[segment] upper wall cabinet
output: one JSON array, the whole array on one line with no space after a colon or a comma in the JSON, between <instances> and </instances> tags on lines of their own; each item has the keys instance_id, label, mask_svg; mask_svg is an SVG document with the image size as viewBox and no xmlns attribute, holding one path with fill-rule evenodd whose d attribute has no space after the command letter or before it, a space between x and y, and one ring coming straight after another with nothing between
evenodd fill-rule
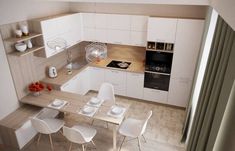
<instances>
[{"instance_id":1,"label":"upper wall cabinet","mask_svg":"<svg viewBox=\"0 0 235 151\"><path fill-rule=\"evenodd\" d=\"M50 57L64 50L64 49L59 47L64 44L59 43L55 42L59 39L66 42L66 47L70 47L76 44L82 40L82 27L81 16L78 12L77 14L72 14L51 18L41 19L33 21L33 26L37 29L41 29L41 31L43 35L43 40L45 47L45 51L37 55L39 55L43 57ZM36 27L40 27L41 28L36 28Z\"/></svg>"},{"instance_id":2,"label":"upper wall cabinet","mask_svg":"<svg viewBox=\"0 0 235 151\"><path fill-rule=\"evenodd\" d=\"M165 18L149 17L148 21L147 36L147 41L160 42L175 43L175 38L177 23L177 19L169 18Z\"/></svg>"},{"instance_id":3,"label":"upper wall cabinet","mask_svg":"<svg viewBox=\"0 0 235 151\"><path fill-rule=\"evenodd\" d=\"M145 46L146 44L146 39L147 23L148 17L146 16L128 15L106 14L84 13L82 13L82 18L84 26L83 40L88 41L95 41L107 43L119 44L128 45L141 46Z\"/></svg>"}]
</instances>

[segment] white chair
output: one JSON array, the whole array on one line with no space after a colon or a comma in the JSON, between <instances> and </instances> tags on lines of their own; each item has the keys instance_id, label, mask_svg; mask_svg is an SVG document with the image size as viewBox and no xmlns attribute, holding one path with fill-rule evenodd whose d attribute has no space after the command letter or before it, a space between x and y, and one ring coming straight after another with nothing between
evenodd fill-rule
<instances>
[{"instance_id":1,"label":"white chair","mask_svg":"<svg viewBox=\"0 0 235 151\"><path fill-rule=\"evenodd\" d=\"M142 135L146 143L146 140L143 134L145 133L146 128L148 121L152 115L152 111L149 111L147 115L144 120L140 120L132 118L128 118L124 120L124 121L121 125L119 129L119 133L124 136L124 138L121 144L120 149L120 151L126 137L129 137L138 139L138 142L139 150L141 150L140 136L141 137Z\"/></svg>"},{"instance_id":2,"label":"white chair","mask_svg":"<svg viewBox=\"0 0 235 151\"><path fill-rule=\"evenodd\" d=\"M95 147L95 145L92 139L93 139L96 134L96 129L89 127L87 127L79 125L76 125L70 128L65 126L63 128L63 133L66 138L70 141L70 144L69 151L72 149L72 143L75 143L82 144L82 147L83 151L85 151L85 144L91 142Z\"/></svg>"},{"instance_id":3,"label":"white chair","mask_svg":"<svg viewBox=\"0 0 235 151\"><path fill-rule=\"evenodd\" d=\"M32 117L31 120L32 125L37 132L39 132L39 135L37 143L38 145L40 140L41 134L49 134L50 143L51 145L51 149L54 150L54 147L52 141L51 134L58 132L63 126L64 125L64 121L58 119L50 118L40 119L36 117Z\"/></svg>"},{"instance_id":4,"label":"white chair","mask_svg":"<svg viewBox=\"0 0 235 151\"><path fill-rule=\"evenodd\" d=\"M108 104L109 105L114 105L115 103L115 98L113 85L109 83L103 83L100 88L97 96L98 99L101 99L105 101L104 103Z\"/></svg>"},{"instance_id":5,"label":"white chair","mask_svg":"<svg viewBox=\"0 0 235 151\"><path fill-rule=\"evenodd\" d=\"M97 97L99 99L104 100L104 104L105 104L109 106L115 105L115 97L113 85L109 83L102 83L102 84L99 90ZM91 124L93 125L94 121L94 119L93 119ZM106 121L106 123L108 129L108 124Z\"/></svg>"}]
</instances>

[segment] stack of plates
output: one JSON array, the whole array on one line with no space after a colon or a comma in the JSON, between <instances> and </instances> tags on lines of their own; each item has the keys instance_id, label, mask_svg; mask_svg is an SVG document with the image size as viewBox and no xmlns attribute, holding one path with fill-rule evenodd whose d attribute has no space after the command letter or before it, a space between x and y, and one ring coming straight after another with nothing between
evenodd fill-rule
<instances>
[{"instance_id":1,"label":"stack of plates","mask_svg":"<svg viewBox=\"0 0 235 151\"><path fill-rule=\"evenodd\" d=\"M98 108L86 105L85 105L78 113L83 115L91 117L95 114L98 109Z\"/></svg>"},{"instance_id":2,"label":"stack of plates","mask_svg":"<svg viewBox=\"0 0 235 151\"><path fill-rule=\"evenodd\" d=\"M57 99L53 101L51 105L55 107L59 107L59 106L63 105L64 101L60 100L57 100Z\"/></svg>"},{"instance_id":3,"label":"stack of plates","mask_svg":"<svg viewBox=\"0 0 235 151\"><path fill-rule=\"evenodd\" d=\"M107 114L110 116L117 118L123 117L124 112L125 114L126 108L120 106L114 105L114 107L113 105Z\"/></svg>"},{"instance_id":4,"label":"stack of plates","mask_svg":"<svg viewBox=\"0 0 235 151\"><path fill-rule=\"evenodd\" d=\"M90 98L92 99L86 104L88 105L98 107L103 103L103 100L99 99L95 97Z\"/></svg>"}]
</instances>

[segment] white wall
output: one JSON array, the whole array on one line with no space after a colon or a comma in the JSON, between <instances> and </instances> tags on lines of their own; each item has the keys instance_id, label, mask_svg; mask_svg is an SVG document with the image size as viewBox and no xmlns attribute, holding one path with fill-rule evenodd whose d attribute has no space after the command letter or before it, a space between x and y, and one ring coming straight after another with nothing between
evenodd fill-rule
<instances>
[{"instance_id":1,"label":"white wall","mask_svg":"<svg viewBox=\"0 0 235 151\"><path fill-rule=\"evenodd\" d=\"M69 10L69 4L67 3L49 2L38 2L27 0L1 0L0 3L0 25L29 19L34 18L46 16L61 13L70 11ZM13 111L18 108L19 104L17 99L15 90L9 67L6 56L2 40L2 38L0 38L0 69L1 73L0 92L0 119L1 119Z\"/></svg>"},{"instance_id":2,"label":"white wall","mask_svg":"<svg viewBox=\"0 0 235 151\"><path fill-rule=\"evenodd\" d=\"M191 99L191 113L189 125L189 131L186 142L187 143L189 138L190 132L193 122L193 120L195 113L199 97L202 84L207 64L208 58L210 51L214 33L216 25L218 14L216 11L211 8L210 7L206 21L205 29L203 38L202 42L203 41L201 48L201 52L199 58L198 65L194 81L193 89Z\"/></svg>"},{"instance_id":3,"label":"white wall","mask_svg":"<svg viewBox=\"0 0 235 151\"><path fill-rule=\"evenodd\" d=\"M75 3L70 3L70 7L71 11L78 12L91 12L95 13L95 12L99 13L103 13L124 14L145 15L152 16L173 17L196 18L205 18L208 7L206 6L178 5L167 5L147 4L125 4L115 3L117 4L109 3L79 3L73 2Z\"/></svg>"},{"instance_id":4,"label":"white wall","mask_svg":"<svg viewBox=\"0 0 235 151\"><path fill-rule=\"evenodd\" d=\"M34 18L47 16L60 13L67 12L69 11L69 3L59 2L49 2L43 1L25 0L1 0L0 3L0 25L14 22L26 20Z\"/></svg>"},{"instance_id":5,"label":"white wall","mask_svg":"<svg viewBox=\"0 0 235 151\"><path fill-rule=\"evenodd\" d=\"M235 0L211 0L211 5L222 17L233 29L234 31L235 29L235 10L234 12L235 6Z\"/></svg>"}]
</instances>

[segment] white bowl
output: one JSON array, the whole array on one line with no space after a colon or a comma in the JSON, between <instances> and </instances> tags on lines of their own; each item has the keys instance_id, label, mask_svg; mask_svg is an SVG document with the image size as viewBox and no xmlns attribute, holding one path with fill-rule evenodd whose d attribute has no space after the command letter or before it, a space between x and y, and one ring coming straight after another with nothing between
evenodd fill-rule
<instances>
[{"instance_id":1,"label":"white bowl","mask_svg":"<svg viewBox=\"0 0 235 151\"><path fill-rule=\"evenodd\" d=\"M27 49L27 45L24 43L19 43L15 44L16 51L17 50L21 52L23 52Z\"/></svg>"},{"instance_id":2,"label":"white bowl","mask_svg":"<svg viewBox=\"0 0 235 151\"><path fill-rule=\"evenodd\" d=\"M113 109L112 107L111 113L115 115L119 115L123 112L123 108L119 107L114 107Z\"/></svg>"},{"instance_id":3,"label":"white bowl","mask_svg":"<svg viewBox=\"0 0 235 151\"><path fill-rule=\"evenodd\" d=\"M100 99L93 97L92 97L90 101L90 104L94 104L95 105L100 103L102 101Z\"/></svg>"},{"instance_id":4,"label":"white bowl","mask_svg":"<svg viewBox=\"0 0 235 151\"><path fill-rule=\"evenodd\" d=\"M53 100L52 106L53 106L57 107L62 105L64 102L61 100L55 100L54 102Z\"/></svg>"},{"instance_id":5,"label":"white bowl","mask_svg":"<svg viewBox=\"0 0 235 151\"><path fill-rule=\"evenodd\" d=\"M92 107L87 106L83 108L82 112L86 114L89 114L95 111L96 110Z\"/></svg>"}]
</instances>

